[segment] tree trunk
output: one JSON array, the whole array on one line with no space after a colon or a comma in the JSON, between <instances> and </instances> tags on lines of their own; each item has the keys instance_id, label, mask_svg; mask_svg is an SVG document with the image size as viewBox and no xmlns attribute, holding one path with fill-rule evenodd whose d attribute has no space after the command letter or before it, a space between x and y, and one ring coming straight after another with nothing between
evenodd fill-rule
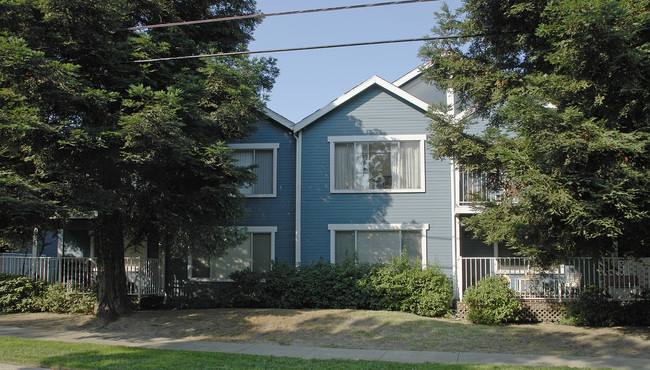
<instances>
[{"instance_id":1,"label":"tree trunk","mask_svg":"<svg viewBox=\"0 0 650 370\"><path fill-rule=\"evenodd\" d=\"M95 311L96 317L106 321L112 321L128 313L131 307L127 292L124 258L124 241L122 221L119 212L114 212L110 214L100 214L97 219L97 243L96 252L98 273L97 278L97 302Z\"/></svg>"}]
</instances>

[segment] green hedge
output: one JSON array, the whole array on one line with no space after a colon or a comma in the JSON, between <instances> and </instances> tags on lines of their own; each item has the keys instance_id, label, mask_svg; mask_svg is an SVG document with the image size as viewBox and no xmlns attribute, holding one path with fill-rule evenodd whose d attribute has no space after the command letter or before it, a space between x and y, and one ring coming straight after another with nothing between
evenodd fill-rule
<instances>
[{"instance_id":1,"label":"green hedge","mask_svg":"<svg viewBox=\"0 0 650 370\"><path fill-rule=\"evenodd\" d=\"M613 300L605 291L595 286L590 286L579 295L578 299L567 304L566 313L564 323L572 325L585 326L593 326L606 327L620 325L650 325L650 294L646 292L637 300L626 302L621 302Z\"/></svg>"},{"instance_id":2,"label":"green hedge","mask_svg":"<svg viewBox=\"0 0 650 370\"><path fill-rule=\"evenodd\" d=\"M500 276L492 276L483 279L477 282L476 286L470 286L464 293L463 300L467 305L469 309L467 317L471 322L475 323L493 325L517 320L522 310L522 304L517 298L516 294L509 286L509 282L504 278Z\"/></svg>"},{"instance_id":3,"label":"green hedge","mask_svg":"<svg viewBox=\"0 0 650 370\"><path fill-rule=\"evenodd\" d=\"M272 269L264 274L248 271L237 271L229 276L234 282L223 291L223 305L231 307L302 308L338 308L392 310L410 312L426 316L442 316L449 313L452 294L452 285L448 277L436 266L430 266L426 269L410 264L406 254L385 264L375 265L356 263L351 259L341 264L332 264L321 261L314 264L297 267L285 264L274 264Z\"/></svg>"},{"instance_id":4,"label":"green hedge","mask_svg":"<svg viewBox=\"0 0 650 370\"><path fill-rule=\"evenodd\" d=\"M376 266L371 272L369 280L370 286L375 292L374 308L408 312L424 316L443 316L448 313L452 296L452 285L450 280L436 264L425 269L410 263L405 255L400 258L392 260L388 264Z\"/></svg>"},{"instance_id":5,"label":"green hedge","mask_svg":"<svg viewBox=\"0 0 650 370\"><path fill-rule=\"evenodd\" d=\"M22 276L2 273L0 276L0 313L30 312L39 311L38 306L38 299L46 291L47 283L41 280L33 280Z\"/></svg>"},{"instance_id":6,"label":"green hedge","mask_svg":"<svg viewBox=\"0 0 650 370\"><path fill-rule=\"evenodd\" d=\"M65 285L60 284L50 285L44 281L31 279L18 275L6 274L2 273L0 276L0 313L39 312L74 313L83 313L88 314L93 312L95 301L95 294L91 291L78 290L73 292L68 292Z\"/></svg>"}]
</instances>

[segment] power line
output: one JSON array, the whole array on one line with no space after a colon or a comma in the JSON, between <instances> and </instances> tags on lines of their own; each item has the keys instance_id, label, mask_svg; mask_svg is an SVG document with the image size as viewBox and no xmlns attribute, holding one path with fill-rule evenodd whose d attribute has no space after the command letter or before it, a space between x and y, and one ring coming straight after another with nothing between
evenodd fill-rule
<instances>
[{"instance_id":1,"label":"power line","mask_svg":"<svg viewBox=\"0 0 650 370\"><path fill-rule=\"evenodd\" d=\"M312 50L319 49L325 49L349 47L386 44L425 41L441 40L467 38L482 36L482 34L474 34L472 35L442 36L434 37L428 37L404 39L364 42L326 45L301 47L278 49L274 49L255 51L242 51L218 53L193 55L173 57L134 60L132 63L144 63L165 61L214 57L257 54Z\"/></svg>"},{"instance_id":2,"label":"power line","mask_svg":"<svg viewBox=\"0 0 650 370\"><path fill-rule=\"evenodd\" d=\"M405 0L403 1L397 1L367 4L314 9L282 12L253 14L200 20L186 21L137 26L126 28L128 30L137 30L159 28L166 27L191 25L215 22L219 22L246 19L255 18L259 18L275 16L291 15L321 12L343 10L394 5L401 5L415 3L438 1L440 0Z\"/></svg>"}]
</instances>

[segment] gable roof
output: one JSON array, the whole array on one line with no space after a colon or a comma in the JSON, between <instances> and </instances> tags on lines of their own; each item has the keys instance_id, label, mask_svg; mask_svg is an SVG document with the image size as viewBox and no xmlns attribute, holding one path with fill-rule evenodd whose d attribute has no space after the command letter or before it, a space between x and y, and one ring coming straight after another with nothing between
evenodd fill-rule
<instances>
[{"instance_id":1,"label":"gable roof","mask_svg":"<svg viewBox=\"0 0 650 370\"><path fill-rule=\"evenodd\" d=\"M394 85L401 88L406 84L417 78L422 75L422 71L427 68L431 66L431 62L429 60L423 64L419 66L393 82ZM476 106L470 106L460 113L456 113L455 106L452 110L452 114L456 115L456 119L460 119L465 116L473 114L476 110ZM453 95L454 106L455 104L455 92Z\"/></svg>"},{"instance_id":2,"label":"gable roof","mask_svg":"<svg viewBox=\"0 0 650 370\"><path fill-rule=\"evenodd\" d=\"M428 67L429 66L429 62L426 63L421 65L412 70L395 81L392 83L396 86L401 88L403 85L409 82L418 77L422 74L422 69L424 69Z\"/></svg>"},{"instance_id":3,"label":"gable roof","mask_svg":"<svg viewBox=\"0 0 650 370\"><path fill-rule=\"evenodd\" d=\"M283 116L270 109L266 107L263 108L263 113L269 118L275 121L281 125L292 131L293 131L295 124L291 121Z\"/></svg>"},{"instance_id":4,"label":"gable roof","mask_svg":"<svg viewBox=\"0 0 650 370\"><path fill-rule=\"evenodd\" d=\"M428 103L425 102L385 80L375 75L344 94L324 107L320 109L298 122L294 128L294 132L297 132L305 128L328 113L334 110L346 102L352 99L373 86L377 86L409 102L424 111L427 111L429 107Z\"/></svg>"}]
</instances>

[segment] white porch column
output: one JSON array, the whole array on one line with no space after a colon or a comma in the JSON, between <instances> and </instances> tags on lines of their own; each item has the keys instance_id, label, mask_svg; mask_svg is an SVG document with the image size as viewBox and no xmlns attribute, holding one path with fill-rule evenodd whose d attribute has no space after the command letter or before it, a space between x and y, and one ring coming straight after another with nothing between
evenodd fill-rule
<instances>
[{"instance_id":1,"label":"white porch column","mask_svg":"<svg viewBox=\"0 0 650 370\"><path fill-rule=\"evenodd\" d=\"M60 283L63 281L63 275L62 257L64 253L64 230L62 229L58 229L57 236L57 267L58 272L57 277L57 282Z\"/></svg>"},{"instance_id":2,"label":"white porch column","mask_svg":"<svg viewBox=\"0 0 650 370\"><path fill-rule=\"evenodd\" d=\"M90 241L90 258L94 258L95 256L95 248L96 246L95 233L93 230L89 230L88 233L89 233Z\"/></svg>"},{"instance_id":3,"label":"white porch column","mask_svg":"<svg viewBox=\"0 0 650 370\"><path fill-rule=\"evenodd\" d=\"M38 255L38 227L35 227L33 231L32 248L32 257L37 257Z\"/></svg>"},{"instance_id":4,"label":"white porch column","mask_svg":"<svg viewBox=\"0 0 650 370\"><path fill-rule=\"evenodd\" d=\"M159 291L164 294L165 288L165 256L166 258L165 252L161 246L159 246L159 265L158 263L159 269L158 271L159 275ZM166 300L166 295L165 298Z\"/></svg>"}]
</instances>

